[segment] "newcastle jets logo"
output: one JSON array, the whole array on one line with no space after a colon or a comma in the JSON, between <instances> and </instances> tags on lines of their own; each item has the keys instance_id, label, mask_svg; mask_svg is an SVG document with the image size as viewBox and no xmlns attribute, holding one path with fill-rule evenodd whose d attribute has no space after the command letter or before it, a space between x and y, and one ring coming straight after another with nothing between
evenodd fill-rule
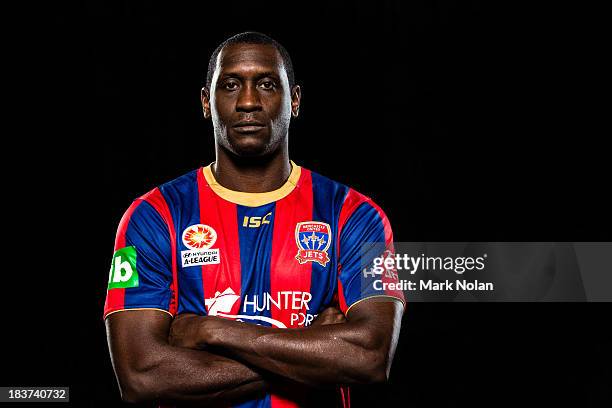
<instances>
[{"instance_id":1,"label":"newcastle jets logo","mask_svg":"<svg viewBox=\"0 0 612 408\"><path fill-rule=\"evenodd\" d=\"M308 222L301 222L296 225L295 237L298 248L298 252L296 258L301 265L307 262L316 262L323 266L327 264L330 259L327 252L330 246L331 240L331 229L329 224L320 222L310 221Z\"/></svg>"}]
</instances>

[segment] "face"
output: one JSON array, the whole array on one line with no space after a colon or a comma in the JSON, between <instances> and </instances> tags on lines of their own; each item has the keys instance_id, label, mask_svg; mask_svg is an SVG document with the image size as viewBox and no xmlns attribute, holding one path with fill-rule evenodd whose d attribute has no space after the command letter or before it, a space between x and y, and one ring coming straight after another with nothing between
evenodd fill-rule
<instances>
[{"instance_id":1,"label":"face","mask_svg":"<svg viewBox=\"0 0 612 408\"><path fill-rule=\"evenodd\" d=\"M202 101L205 118L212 118L216 143L237 156L250 157L266 156L278 150L287 140L290 118L298 114L300 98L300 90L297 85L290 89L286 72L280 54L274 46L265 44L236 44L226 47L218 54L217 65L211 83L210 91L205 88L202 91Z\"/></svg>"}]
</instances>

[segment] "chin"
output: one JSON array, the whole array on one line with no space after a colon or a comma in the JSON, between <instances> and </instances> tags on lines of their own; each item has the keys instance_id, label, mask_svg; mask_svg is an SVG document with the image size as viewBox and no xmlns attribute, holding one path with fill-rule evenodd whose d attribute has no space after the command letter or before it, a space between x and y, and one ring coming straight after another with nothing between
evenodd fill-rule
<instances>
[{"instance_id":1,"label":"chin","mask_svg":"<svg viewBox=\"0 0 612 408\"><path fill-rule=\"evenodd\" d=\"M234 143L231 143L231 150L236 156L243 157L262 157L266 155L270 151L268 143L264 143L260 140L242 140L240 141L234 141Z\"/></svg>"}]
</instances>

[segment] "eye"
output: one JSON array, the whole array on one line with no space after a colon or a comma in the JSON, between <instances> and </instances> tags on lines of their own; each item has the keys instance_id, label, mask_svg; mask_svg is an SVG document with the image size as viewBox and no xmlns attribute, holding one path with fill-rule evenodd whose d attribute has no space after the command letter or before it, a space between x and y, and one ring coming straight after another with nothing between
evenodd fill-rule
<instances>
[{"instance_id":1,"label":"eye","mask_svg":"<svg viewBox=\"0 0 612 408\"><path fill-rule=\"evenodd\" d=\"M223 84L223 88L230 91L236 90L238 88L238 84L236 82L232 81L228 81Z\"/></svg>"},{"instance_id":2,"label":"eye","mask_svg":"<svg viewBox=\"0 0 612 408\"><path fill-rule=\"evenodd\" d=\"M269 80L267 81L262 81L264 82L260 83L260 87L265 90L271 90L275 89L276 86L274 82Z\"/></svg>"}]
</instances>

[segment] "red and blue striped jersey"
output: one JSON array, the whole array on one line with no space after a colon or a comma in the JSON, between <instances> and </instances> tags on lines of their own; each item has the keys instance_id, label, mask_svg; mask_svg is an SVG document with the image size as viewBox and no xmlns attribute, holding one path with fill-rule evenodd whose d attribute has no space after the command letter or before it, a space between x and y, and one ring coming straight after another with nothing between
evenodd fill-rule
<instances>
[{"instance_id":1,"label":"red and blue striped jersey","mask_svg":"<svg viewBox=\"0 0 612 408\"><path fill-rule=\"evenodd\" d=\"M388 285L373 284L373 279L395 282L398 275L390 271L375 277L362 270L376 258L394 253L392 231L386 215L371 199L346 186L291 163L292 173L286 183L275 191L263 193L246 193L229 190L217 183L209 166L198 169L156 188L133 202L122 218L117 233L103 318L115 312L131 309L156 309L171 314L192 313L217 316L280 328L294 328L308 326L322 310L329 306L338 306L345 315L360 301L370 297L385 296L405 301L402 292L388 289ZM273 395L247 402L244 406L274 408L301 405L298 392L295 399ZM348 394L345 388L341 394L341 404L348 407ZM363 251L364 247L380 249Z\"/></svg>"}]
</instances>

